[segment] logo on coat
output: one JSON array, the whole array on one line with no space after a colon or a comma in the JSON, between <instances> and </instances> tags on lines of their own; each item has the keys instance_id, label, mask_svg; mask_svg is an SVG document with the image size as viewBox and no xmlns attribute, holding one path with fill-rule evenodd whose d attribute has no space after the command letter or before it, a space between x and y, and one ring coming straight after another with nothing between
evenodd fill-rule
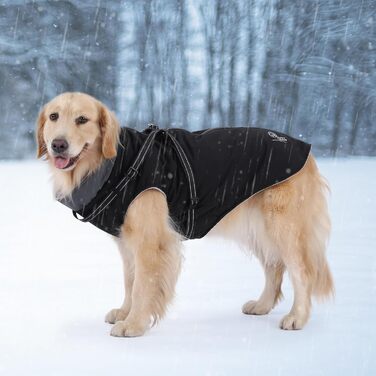
<instances>
[{"instance_id":1,"label":"logo on coat","mask_svg":"<svg viewBox=\"0 0 376 376\"><path fill-rule=\"evenodd\" d=\"M272 141L276 141L285 143L287 142L287 138L285 137L279 136L275 133L271 131L268 131L268 135L272 138Z\"/></svg>"}]
</instances>

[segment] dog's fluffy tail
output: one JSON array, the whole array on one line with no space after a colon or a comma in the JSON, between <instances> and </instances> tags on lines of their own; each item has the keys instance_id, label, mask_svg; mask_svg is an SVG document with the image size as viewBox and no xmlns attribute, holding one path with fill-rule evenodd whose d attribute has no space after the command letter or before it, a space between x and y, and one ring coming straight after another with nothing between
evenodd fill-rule
<instances>
[{"instance_id":1,"label":"dog's fluffy tail","mask_svg":"<svg viewBox=\"0 0 376 376\"><path fill-rule=\"evenodd\" d=\"M332 277L326 257L326 250L331 228L331 223L328 211L327 196L330 190L326 179L320 174L313 157L310 156L309 164L309 168L314 177L311 189L311 198L310 196L312 214L307 223L310 230L306 233L309 238L307 244L309 248L306 254L308 258L306 261L306 266L311 277L312 287L312 294L319 299L329 298L334 296L334 286Z\"/></svg>"}]
</instances>

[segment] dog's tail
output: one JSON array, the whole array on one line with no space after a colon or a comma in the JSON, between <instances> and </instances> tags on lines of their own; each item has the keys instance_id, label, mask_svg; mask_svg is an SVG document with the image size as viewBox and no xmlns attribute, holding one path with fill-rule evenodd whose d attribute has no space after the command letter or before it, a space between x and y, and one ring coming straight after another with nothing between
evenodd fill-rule
<instances>
[{"instance_id":1,"label":"dog's tail","mask_svg":"<svg viewBox=\"0 0 376 376\"><path fill-rule=\"evenodd\" d=\"M320 173L312 156L311 155L308 162L310 171L313 175L311 190L310 205L312 210L308 225L309 231L307 232L308 240L307 246L309 247L307 254L308 258L306 261L306 266L309 272L311 278L312 294L319 299L329 298L334 296L334 286L332 277L326 257L326 250L331 228L331 223L328 210L327 200L327 196L330 191L327 181Z\"/></svg>"}]
</instances>

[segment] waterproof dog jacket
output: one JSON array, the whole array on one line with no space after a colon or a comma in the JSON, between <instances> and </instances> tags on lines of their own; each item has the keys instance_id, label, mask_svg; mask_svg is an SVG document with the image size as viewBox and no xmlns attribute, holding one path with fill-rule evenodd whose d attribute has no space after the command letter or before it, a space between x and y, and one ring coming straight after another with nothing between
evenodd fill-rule
<instances>
[{"instance_id":1,"label":"waterproof dog jacket","mask_svg":"<svg viewBox=\"0 0 376 376\"><path fill-rule=\"evenodd\" d=\"M74 190L71 198L66 198L59 201L72 208L74 216L84 222L89 222L110 234L118 236L128 207L139 194L148 189L157 189L165 194L168 204L170 216L179 232L185 237L191 239L203 237L228 213L238 205L258 192L284 181L300 171L306 162L310 151L310 145L281 133L259 128L219 128L193 132L180 129L159 129L153 125L142 132L122 127L117 155L114 160L105 162L99 170L87 178L79 187Z\"/></svg>"}]
</instances>

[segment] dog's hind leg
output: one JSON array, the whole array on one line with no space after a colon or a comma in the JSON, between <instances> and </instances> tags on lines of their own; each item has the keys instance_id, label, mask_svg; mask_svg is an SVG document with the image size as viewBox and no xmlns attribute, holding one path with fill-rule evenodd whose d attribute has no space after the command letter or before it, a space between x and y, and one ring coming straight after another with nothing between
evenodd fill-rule
<instances>
[{"instance_id":1,"label":"dog's hind leg","mask_svg":"<svg viewBox=\"0 0 376 376\"><path fill-rule=\"evenodd\" d=\"M326 245L330 230L330 222L325 195L327 187L316 166L313 157L310 155L304 168L290 180L269 189L260 195L262 210L264 214L266 228L268 236L277 248L279 257L285 264L294 288L294 302L290 312L282 319L280 327L287 330L303 328L309 317L311 308L311 295L322 297L330 296L333 290L333 283L325 253Z\"/></svg>"},{"instance_id":2,"label":"dog's hind leg","mask_svg":"<svg viewBox=\"0 0 376 376\"><path fill-rule=\"evenodd\" d=\"M309 265L306 260L308 252L305 236L307 232L305 229L305 218L299 215L302 207L299 201L299 189L296 185L295 181L283 183L266 191L262 196L262 209L264 214L266 231L268 237L274 245L279 258L281 259L286 267L293 284L294 290L294 303L290 312L281 322L280 327L284 329L301 329L307 321L309 317L311 306L311 301L312 285L309 270L306 269Z\"/></svg>"},{"instance_id":3,"label":"dog's hind leg","mask_svg":"<svg viewBox=\"0 0 376 376\"><path fill-rule=\"evenodd\" d=\"M294 289L294 302L290 312L280 321L280 328L289 330L302 329L308 320L311 308L311 301L312 287L309 276L306 274L304 263L297 260L290 262L287 267Z\"/></svg>"},{"instance_id":4,"label":"dog's hind leg","mask_svg":"<svg viewBox=\"0 0 376 376\"><path fill-rule=\"evenodd\" d=\"M260 208L263 199L261 195L247 200L241 204L220 221L210 234L233 240L238 243L240 247L255 254L264 268L265 282L264 290L258 300L252 300L245 303L242 308L243 313L248 314L261 315L269 313L272 308L276 305L282 296L281 287L285 266L276 249L277 248L270 238L266 230L265 219Z\"/></svg>"},{"instance_id":5,"label":"dog's hind leg","mask_svg":"<svg viewBox=\"0 0 376 376\"><path fill-rule=\"evenodd\" d=\"M282 297L281 286L285 269L283 262L279 262L275 264L268 264L264 265L265 283L264 289L259 299L256 301L251 300L244 304L242 308L243 313L246 314L263 315L269 313Z\"/></svg>"},{"instance_id":6,"label":"dog's hind leg","mask_svg":"<svg viewBox=\"0 0 376 376\"><path fill-rule=\"evenodd\" d=\"M151 322L155 323L163 317L169 304L173 298L175 286L180 269L181 259L180 248L181 244L180 237L173 229L169 220L167 203L164 195L157 190L151 189L140 194L129 207L122 229L122 237L127 249L131 250L134 258L134 279L132 287L132 297L130 311L125 320L117 321L111 331L111 335L118 336L130 337L143 335L150 326Z\"/></svg>"},{"instance_id":7,"label":"dog's hind leg","mask_svg":"<svg viewBox=\"0 0 376 376\"><path fill-rule=\"evenodd\" d=\"M105 321L112 324L118 321L125 320L129 313L131 308L132 298L132 291L134 279L134 257L132 251L127 248L125 243L123 239L117 241L121 257L123 262L124 282L125 295L123 303L121 307L117 309L113 309L106 314Z\"/></svg>"}]
</instances>

